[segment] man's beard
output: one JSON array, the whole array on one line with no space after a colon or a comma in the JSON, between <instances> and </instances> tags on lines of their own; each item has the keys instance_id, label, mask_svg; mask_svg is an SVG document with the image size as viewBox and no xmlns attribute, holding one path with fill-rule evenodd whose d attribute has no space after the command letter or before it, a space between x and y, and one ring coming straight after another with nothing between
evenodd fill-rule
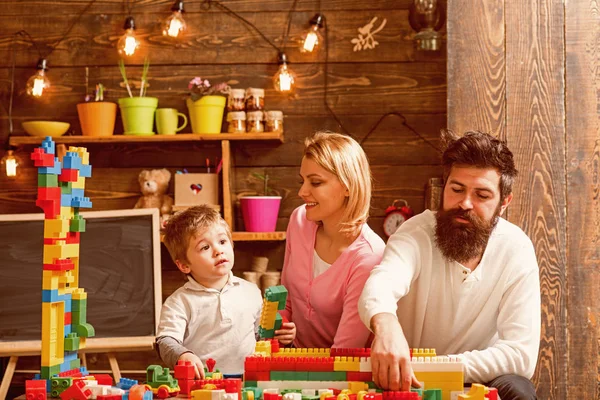
<instances>
[{"instance_id":1,"label":"man's beard","mask_svg":"<svg viewBox=\"0 0 600 400\"><path fill-rule=\"evenodd\" d=\"M443 203L436 214L436 226L435 237L436 243L444 257L449 260L461 263L465 263L482 255L491 234L498 221L501 210L501 203L500 203L489 221L481 218L472 211L465 211L460 208L447 210L443 210ZM468 223L462 223L455 220L458 216L470 222Z\"/></svg>"}]
</instances>

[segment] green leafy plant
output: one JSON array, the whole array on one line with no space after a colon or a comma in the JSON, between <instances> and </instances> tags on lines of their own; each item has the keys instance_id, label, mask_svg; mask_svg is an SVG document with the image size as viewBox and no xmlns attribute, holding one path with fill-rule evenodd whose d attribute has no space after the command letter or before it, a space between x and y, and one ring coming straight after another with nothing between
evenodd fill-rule
<instances>
[{"instance_id":1,"label":"green leafy plant","mask_svg":"<svg viewBox=\"0 0 600 400\"><path fill-rule=\"evenodd\" d=\"M263 196L276 195L278 195L278 192L269 186L270 181L272 184L272 180L270 180L269 174L265 172L264 174L256 173L252 173L251 175L259 181L262 182L263 190Z\"/></svg>"},{"instance_id":2,"label":"green leafy plant","mask_svg":"<svg viewBox=\"0 0 600 400\"><path fill-rule=\"evenodd\" d=\"M148 57L146 57L144 61L141 80L140 87L139 97L144 97L146 94L146 89L148 85L148 72L150 64ZM124 60L120 58L119 63L119 69L125 85L129 95L129 97L134 97L127 76Z\"/></svg>"}]
</instances>

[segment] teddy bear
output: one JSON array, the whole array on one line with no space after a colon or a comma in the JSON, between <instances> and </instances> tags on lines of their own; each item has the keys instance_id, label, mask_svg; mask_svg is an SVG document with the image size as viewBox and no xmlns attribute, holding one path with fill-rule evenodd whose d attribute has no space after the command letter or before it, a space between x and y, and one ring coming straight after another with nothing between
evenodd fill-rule
<instances>
[{"instance_id":1,"label":"teddy bear","mask_svg":"<svg viewBox=\"0 0 600 400\"><path fill-rule=\"evenodd\" d=\"M173 204L173 199L166 194L171 176L171 172L166 169L155 169L153 170L144 170L140 172L138 179L142 196L138 200L134 207L135 208L158 208L160 211L161 219L165 219L171 212Z\"/></svg>"}]
</instances>

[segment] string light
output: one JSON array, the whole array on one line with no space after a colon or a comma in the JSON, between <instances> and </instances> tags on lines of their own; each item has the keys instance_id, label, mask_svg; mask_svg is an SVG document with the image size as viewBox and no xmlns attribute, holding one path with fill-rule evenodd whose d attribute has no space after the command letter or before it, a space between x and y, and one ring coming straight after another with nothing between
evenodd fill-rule
<instances>
[{"instance_id":1,"label":"string light","mask_svg":"<svg viewBox=\"0 0 600 400\"><path fill-rule=\"evenodd\" d=\"M123 28L126 32L122 35L117 44L118 53L122 56L126 56L128 57L133 55L140 45L138 40L135 35L135 24L134 20L132 16L128 16L125 21Z\"/></svg>"},{"instance_id":2,"label":"string light","mask_svg":"<svg viewBox=\"0 0 600 400\"><path fill-rule=\"evenodd\" d=\"M280 92L289 93L293 91L295 83L296 77L295 73L288 67L288 61L287 57L285 53L281 52L278 57L279 68L273 79L275 89Z\"/></svg>"},{"instance_id":3,"label":"string light","mask_svg":"<svg viewBox=\"0 0 600 400\"><path fill-rule=\"evenodd\" d=\"M308 53L312 52L316 49L321 45L323 41L323 37L320 31L323 26L324 18L325 18L323 14L317 13L310 21L311 26L308 30L302 37L302 44L299 50L304 53Z\"/></svg>"},{"instance_id":4,"label":"string light","mask_svg":"<svg viewBox=\"0 0 600 400\"><path fill-rule=\"evenodd\" d=\"M8 177L16 177L17 173L18 162L17 158L13 155L13 150L7 150L6 154L5 154L0 163L4 166L6 175Z\"/></svg>"},{"instance_id":5,"label":"string light","mask_svg":"<svg viewBox=\"0 0 600 400\"><path fill-rule=\"evenodd\" d=\"M183 0L177 0L173 5L171 9L174 12L165 20L163 30L162 32L163 36L168 36L174 38L176 38L187 29L187 25L184 19L182 14L186 11L184 9L184 4Z\"/></svg>"},{"instance_id":6,"label":"string light","mask_svg":"<svg viewBox=\"0 0 600 400\"><path fill-rule=\"evenodd\" d=\"M47 60L43 58L38 61L37 66L37 72L29 78L26 84L26 91L28 95L38 98L42 96L44 91L50 87L50 82L46 75L47 68Z\"/></svg>"}]
</instances>

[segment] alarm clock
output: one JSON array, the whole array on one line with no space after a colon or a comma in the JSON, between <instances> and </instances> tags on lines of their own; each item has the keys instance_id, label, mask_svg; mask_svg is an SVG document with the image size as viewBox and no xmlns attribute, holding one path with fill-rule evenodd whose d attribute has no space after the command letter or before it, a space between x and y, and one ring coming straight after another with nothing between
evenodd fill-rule
<instances>
[{"instance_id":1,"label":"alarm clock","mask_svg":"<svg viewBox=\"0 0 600 400\"><path fill-rule=\"evenodd\" d=\"M393 204L386 209L386 215L383 222L383 230L387 237L389 237L408 219L414 215L413 211L405 200L401 199L399 200L394 200Z\"/></svg>"}]
</instances>

